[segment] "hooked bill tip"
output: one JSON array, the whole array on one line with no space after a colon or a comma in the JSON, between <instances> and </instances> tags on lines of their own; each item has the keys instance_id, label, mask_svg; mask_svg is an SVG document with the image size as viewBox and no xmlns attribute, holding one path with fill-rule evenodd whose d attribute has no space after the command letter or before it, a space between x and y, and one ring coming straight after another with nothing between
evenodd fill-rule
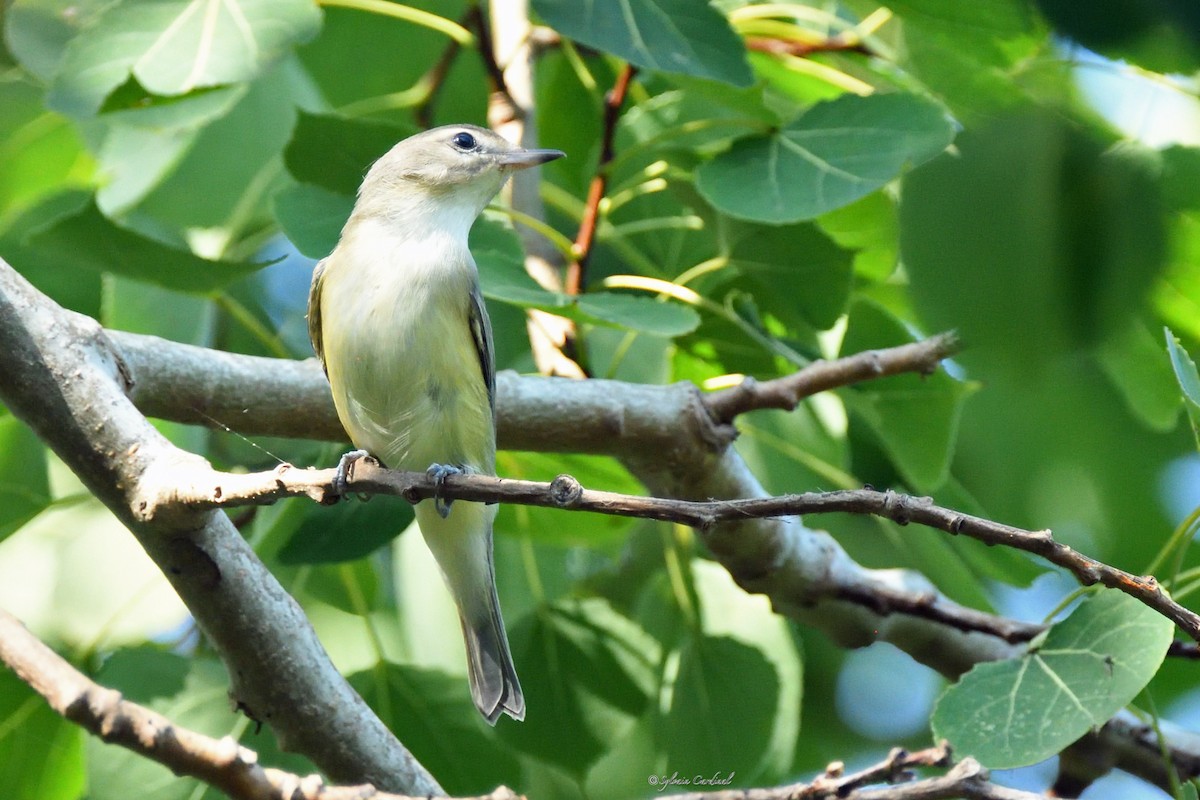
<instances>
[{"instance_id":1,"label":"hooked bill tip","mask_svg":"<svg viewBox=\"0 0 1200 800\"><path fill-rule=\"evenodd\" d=\"M565 157L565 153L561 150L551 149L521 149L504 154L499 158L502 165L518 169L522 169L543 164L556 159Z\"/></svg>"}]
</instances>

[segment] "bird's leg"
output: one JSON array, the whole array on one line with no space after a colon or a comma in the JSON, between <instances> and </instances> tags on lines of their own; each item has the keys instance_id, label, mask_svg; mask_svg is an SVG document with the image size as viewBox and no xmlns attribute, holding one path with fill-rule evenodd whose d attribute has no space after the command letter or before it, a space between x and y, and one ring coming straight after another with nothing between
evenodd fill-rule
<instances>
[{"instance_id":1,"label":"bird's leg","mask_svg":"<svg viewBox=\"0 0 1200 800\"><path fill-rule=\"evenodd\" d=\"M434 480L435 486L433 498L435 508L440 516L444 519L448 517L453 501L441 497L441 488L446 478L452 475L464 474L465 470L459 467L451 465L434 463L427 470L427 474Z\"/></svg>"},{"instance_id":2,"label":"bird's leg","mask_svg":"<svg viewBox=\"0 0 1200 800\"><path fill-rule=\"evenodd\" d=\"M333 493L339 498L345 496L348 490L349 481L351 477L354 463L370 455L365 449L355 449L344 454L340 459L335 471L335 475L332 482Z\"/></svg>"}]
</instances>

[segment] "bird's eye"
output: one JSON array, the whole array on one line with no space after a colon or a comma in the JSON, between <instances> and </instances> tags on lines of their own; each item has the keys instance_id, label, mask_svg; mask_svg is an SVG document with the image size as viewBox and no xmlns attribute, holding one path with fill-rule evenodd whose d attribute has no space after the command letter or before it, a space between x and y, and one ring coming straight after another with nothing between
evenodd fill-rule
<instances>
[{"instance_id":1,"label":"bird's eye","mask_svg":"<svg viewBox=\"0 0 1200 800\"><path fill-rule=\"evenodd\" d=\"M455 134L451 140L452 144L457 148L463 151L469 151L475 149L478 145L477 141L474 136L469 133L464 131Z\"/></svg>"}]
</instances>

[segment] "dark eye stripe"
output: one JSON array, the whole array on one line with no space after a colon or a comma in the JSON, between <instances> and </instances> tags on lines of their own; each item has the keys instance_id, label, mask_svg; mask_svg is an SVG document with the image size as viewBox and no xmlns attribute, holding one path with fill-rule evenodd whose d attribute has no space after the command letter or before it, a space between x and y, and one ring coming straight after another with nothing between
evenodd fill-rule
<instances>
[{"instance_id":1,"label":"dark eye stripe","mask_svg":"<svg viewBox=\"0 0 1200 800\"><path fill-rule=\"evenodd\" d=\"M454 146L461 150L467 151L475 149L478 145L474 136L466 132L459 132L452 137L451 141Z\"/></svg>"}]
</instances>

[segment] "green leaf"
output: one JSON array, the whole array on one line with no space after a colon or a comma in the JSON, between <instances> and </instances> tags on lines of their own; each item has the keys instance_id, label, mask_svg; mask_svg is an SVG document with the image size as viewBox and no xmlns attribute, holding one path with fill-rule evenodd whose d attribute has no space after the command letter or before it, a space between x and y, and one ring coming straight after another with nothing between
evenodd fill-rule
<instances>
[{"instance_id":1,"label":"green leaf","mask_svg":"<svg viewBox=\"0 0 1200 800\"><path fill-rule=\"evenodd\" d=\"M1133 321L1128 328L1111 336L1098 349L1097 358L1102 370L1121 394L1130 410L1145 424L1153 430L1165 432L1175 427L1179 411L1179 387L1172 372L1171 360L1165 356L1158 341L1147 326L1140 321Z\"/></svg>"},{"instance_id":2,"label":"green leaf","mask_svg":"<svg viewBox=\"0 0 1200 800\"><path fill-rule=\"evenodd\" d=\"M244 88L231 108L198 129L195 136L181 147L176 160L162 173L163 179L151 183L143 197L128 193L121 204L105 189L98 193L98 203L105 214L153 237L188 243L215 257L244 236L258 235L269 222L265 201L282 182L281 156L297 116L296 106L311 101L308 80L299 70L296 60L289 58ZM127 168L122 177L136 186L137 178L128 171L137 168L137 151L124 150L122 162ZM116 159L119 155L111 151L108 158Z\"/></svg>"},{"instance_id":3,"label":"green leaf","mask_svg":"<svg viewBox=\"0 0 1200 800\"><path fill-rule=\"evenodd\" d=\"M716 208L734 217L773 224L791 223L810 219L853 202L898 177L906 166L915 166L941 153L953 141L954 126L939 105L914 95L899 93L862 96L849 95L817 104L774 133L741 139L726 152L697 169L697 188Z\"/></svg>"},{"instance_id":4,"label":"green leaf","mask_svg":"<svg viewBox=\"0 0 1200 800\"><path fill-rule=\"evenodd\" d=\"M110 0L14 0L4 11L4 41L13 56L24 69L43 83L49 83L55 76L67 45L78 32L91 24L99 13L109 4Z\"/></svg>"},{"instance_id":5,"label":"green leaf","mask_svg":"<svg viewBox=\"0 0 1200 800\"><path fill-rule=\"evenodd\" d=\"M0 412L0 542L47 507L51 500L45 447L34 433L22 422L9 414Z\"/></svg>"},{"instance_id":6,"label":"green leaf","mask_svg":"<svg viewBox=\"0 0 1200 800\"><path fill-rule=\"evenodd\" d=\"M960 756L972 755L991 768L1012 768L1034 764L1054 755L1092 729L1104 724L1146 686L1164 659L1174 631L1171 622L1133 598L1115 590L1105 589L1085 600L1067 619L1051 627L1042 641L1034 643L1023 657L979 664L941 695L932 718L935 739L947 738Z\"/></svg>"},{"instance_id":7,"label":"green leaf","mask_svg":"<svg viewBox=\"0 0 1200 800\"><path fill-rule=\"evenodd\" d=\"M381 598L379 574L375 563L369 557L354 561L319 565L310 570L303 586L305 595L311 597L347 613L364 617L379 607Z\"/></svg>"},{"instance_id":8,"label":"green leaf","mask_svg":"<svg viewBox=\"0 0 1200 800\"><path fill-rule=\"evenodd\" d=\"M0 672L0 786L4 786L6 800L76 800L85 791L84 756L84 741L87 737L82 728L62 718L37 694L12 671L3 668Z\"/></svg>"},{"instance_id":9,"label":"green leaf","mask_svg":"<svg viewBox=\"0 0 1200 800\"><path fill-rule=\"evenodd\" d=\"M761 651L726 637L692 637L681 650L678 675L673 688L673 704L665 719L664 741L670 770L687 776L720 774L723 778L733 776L739 786L754 780L771 739L772 723L777 712L777 698L780 690L778 677Z\"/></svg>"},{"instance_id":10,"label":"green leaf","mask_svg":"<svg viewBox=\"0 0 1200 800\"><path fill-rule=\"evenodd\" d=\"M93 202L68 204L63 209L60 198L53 201L58 216L43 227L27 234L21 241L1 240L16 252L10 257L19 268L22 261L51 261L61 270L84 270L99 273L112 272L178 291L201 292L214 291L261 269L264 264L206 260L187 252L175 249L119 227L102 215Z\"/></svg>"},{"instance_id":11,"label":"green leaf","mask_svg":"<svg viewBox=\"0 0 1200 800\"><path fill-rule=\"evenodd\" d=\"M585 320L629 329L664 337L672 337L684 335L696 329L700 321L699 314L692 308L670 301L662 301L646 296L605 292L588 292L576 298L576 306L580 315Z\"/></svg>"},{"instance_id":12,"label":"green leaf","mask_svg":"<svg viewBox=\"0 0 1200 800\"><path fill-rule=\"evenodd\" d=\"M223 667L214 659L190 660L148 648L117 651L97 674L97 682L121 692L128 699L146 706L166 716L175 724L217 738L232 734L238 724L228 701L228 683ZM87 742L88 796L94 800L113 800L128 797L128 786L156 787L155 800L218 800L220 793L195 778L180 778L164 766L122 747L107 744L90 736Z\"/></svg>"},{"instance_id":13,"label":"green leaf","mask_svg":"<svg viewBox=\"0 0 1200 800\"><path fill-rule=\"evenodd\" d=\"M245 81L256 77L292 46L313 37L320 27L320 12L315 4L306 0L121 0L105 9L96 22L82 31L69 43L59 72L51 87L49 102L54 108L75 116L95 115L108 95L131 76L152 93L169 96L185 94L195 89Z\"/></svg>"},{"instance_id":14,"label":"green leaf","mask_svg":"<svg viewBox=\"0 0 1200 800\"><path fill-rule=\"evenodd\" d=\"M1060 370L1063 354L1095 345L1132 323L1161 269L1166 255L1166 235L1158 186L1143 160L1111 149L1054 117L1043 114L1008 118L985 129L964 134L957 143L961 155L937 160L906 178L901 209L901 250L911 278L914 305L930 329L957 329L971 346L968 358L986 356L993 368L1008 368L1013 375L1030 376L1041 369Z\"/></svg>"},{"instance_id":15,"label":"green leaf","mask_svg":"<svg viewBox=\"0 0 1200 800\"><path fill-rule=\"evenodd\" d=\"M578 321L625 328L664 337L680 336L695 330L701 321L696 310L672 301L662 301L646 296L605 292L589 292L575 297L546 290L536 283L525 270L521 259L511 253L486 250L474 253L480 272L481 288L485 297L525 308L536 308L553 312Z\"/></svg>"},{"instance_id":16,"label":"green leaf","mask_svg":"<svg viewBox=\"0 0 1200 800\"><path fill-rule=\"evenodd\" d=\"M563 35L589 46L615 55L641 68L708 78L743 87L754 82L742 43L719 12L702 0L615 0L581 3L576 0L534 0L533 7L547 24Z\"/></svg>"},{"instance_id":17,"label":"green leaf","mask_svg":"<svg viewBox=\"0 0 1200 800\"><path fill-rule=\"evenodd\" d=\"M1019 0L979 0L955 5L951 14L942 0L896 0L888 5L902 23L903 43L901 65L920 79L950 105L956 116L970 120L977 118L991 119L997 112L1027 101L1020 80L1038 49L1045 46L1044 25L1026 2Z\"/></svg>"},{"instance_id":18,"label":"green leaf","mask_svg":"<svg viewBox=\"0 0 1200 800\"><path fill-rule=\"evenodd\" d=\"M844 312L850 294L852 271L851 253L839 247L812 224L802 223L788 226L740 225L730 235L736 238L729 256L730 264L750 278L756 289L755 295L763 310L773 313L793 330L807 325L820 330L829 329Z\"/></svg>"},{"instance_id":19,"label":"green leaf","mask_svg":"<svg viewBox=\"0 0 1200 800\"><path fill-rule=\"evenodd\" d=\"M465 677L406 665L384 663L371 670L349 676L350 683L420 762L452 796L485 795L498 785L520 785L520 768L516 758L491 735L472 703ZM508 727L514 723L506 719L499 726Z\"/></svg>"},{"instance_id":20,"label":"green leaf","mask_svg":"<svg viewBox=\"0 0 1200 800\"><path fill-rule=\"evenodd\" d=\"M1198 446L1200 446L1200 375L1193 360L1169 328L1164 329L1168 355L1189 416Z\"/></svg>"},{"instance_id":21,"label":"green leaf","mask_svg":"<svg viewBox=\"0 0 1200 800\"><path fill-rule=\"evenodd\" d=\"M931 375L902 374L863 383L841 393L851 411L868 425L879 439L891 460L914 490L924 492L937 488L947 477L963 404L975 388L952 377L940 369ZM907 343L913 338L901 322L870 301L860 300L851 307L847 332L842 345L842 352L848 354Z\"/></svg>"},{"instance_id":22,"label":"green leaf","mask_svg":"<svg viewBox=\"0 0 1200 800\"><path fill-rule=\"evenodd\" d=\"M300 182L315 185L338 194L354 196L370 165L399 141L417 132L415 127L352 119L328 115L317 115L302 112L285 151L284 158L289 172Z\"/></svg>"},{"instance_id":23,"label":"green leaf","mask_svg":"<svg viewBox=\"0 0 1200 800\"><path fill-rule=\"evenodd\" d=\"M623 155L633 145L706 150L721 145L733 137L744 135L747 130L777 125L781 121L778 115L765 104L761 85L742 90L732 90L726 85L696 80L689 89L667 91L653 96L635 105L622 115L618 127L618 144Z\"/></svg>"},{"instance_id":24,"label":"green leaf","mask_svg":"<svg viewBox=\"0 0 1200 800\"><path fill-rule=\"evenodd\" d=\"M400 534L414 520L412 505L399 498L375 495L369 502L344 502L329 506L313 504L302 522L283 544L278 554L280 562L286 564L313 564L352 561L370 554Z\"/></svg>"},{"instance_id":25,"label":"green leaf","mask_svg":"<svg viewBox=\"0 0 1200 800\"><path fill-rule=\"evenodd\" d=\"M0 171L0 232L8 219L48 195L70 188L81 187L91 181L94 163L84 149L78 132L68 119L42 108L42 91L30 84L19 81L0 82L0 161L4 166Z\"/></svg>"},{"instance_id":26,"label":"green leaf","mask_svg":"<svg viewBox=\"0 0 1200 800\"><path fill-rule=\"evenodd\" d=\"M701 626L705 639L697 645L702 652L692 675L703 680L705 661L721 651L741 650L742 656L732 656L754 664L751 669L761 671L760 660L765 662L771 673L765 683L746 683L733 693L763 710L760 714L719 712L703 721L697 719L697 728L708 726L713 741L737 742L736 749L745 759L746 773L737 775L739 783L750 785L779 780L790 771L800 730L803 689L803 664L801 654L787 622L773 611L765 597L748 593L735 583L728 570L709 560L692 559L691 573L702 614ZM679 706L703 699L688 696L680 682L684 676L682 663L673 693L675 702L668 714L668 725L691 714L699 714L699 708L685 710ZM741 742L762 737L765 732L768 736L757 751L741 746ZM722 758L711 763L710 768L732 771L738 767ZM744 673L731 666L724 674L736 676ZM716 653L708 649L707 642L727 642L716 646ZM713 675L713 681L725 680Z\"/></svg>"},{"instance_id":27,"label":"green leaf","mask_svg":"<svg viewBox=\"0 0 1200 800\"><path fill-rule=\"evenodd\" d=\"M528 717L523 724L498 727L497 732L505 742L527 753L581 775L592 761L635 728L639 716L648 708L654 689L660 655L658 646L642 629L598 598L579 601L566 601L543 608L510 628L510 640L527 702Z\"/></svg>"},{"instance_id":28,"label":"green leaf","mask_svg":"<svg viewBox=\"0 0 1200 800\"><path fill-rule=\"evenodd\" d=\"M819 217L816 222L827 235L841 247L854 250L854 274L873 281L883 281L895 272L898 262L898 225L896 203L885 191L872 193L853 203Z\"/></svg>"},{"instance_id":29,"label":"green leaf","mask_svg":"<svg viewBox=\"0 0 1200 800\"><path fill-rule=\"evenodd\" d=\"M1195 190L1200 184L1200 147L1171 146L1161 152L1163 171L1162 177L1164 198L1169 208L1180 210L1200 210L1200 193Z\"/></svg>"},{"instance_id":30,"label":"green leaf","mask_svg":"<svg viewBox=\"0 0 1200 800\"><path fill-rule=\"evenodd\" d=\"M285 234L301 253L311 258L319 259L328 255L337 244L341 230L353 209L355 198L351 195L341 194L310 184L296 184L279 191L274 197L274 214Z\"/></svg>"}]
</instances>

